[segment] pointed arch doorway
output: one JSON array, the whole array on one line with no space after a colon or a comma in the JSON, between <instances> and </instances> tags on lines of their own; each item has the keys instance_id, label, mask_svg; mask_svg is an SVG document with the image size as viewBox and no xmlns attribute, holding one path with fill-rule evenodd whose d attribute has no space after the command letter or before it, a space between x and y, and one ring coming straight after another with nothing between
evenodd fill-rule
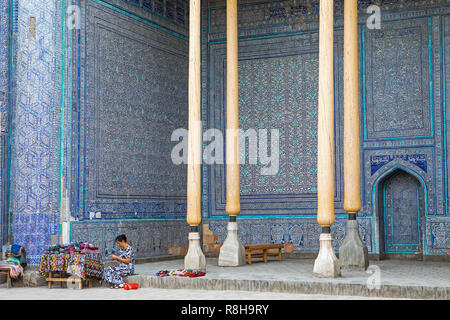
<instances>
[{"instance_id":1,"label":"pointed arch doorway","mask_svg":"<svg viewBox=\"0 0 450 320\"><path fill-rule=\"evenodd\" d=\"M380 244L380 258L386 258L423 259L423 245L425 221L425 192L423 184L413 175L406 171L401 169L397 169L389 174L380 181L378 191L378 209Z\"/></svg>"}]
</instances>

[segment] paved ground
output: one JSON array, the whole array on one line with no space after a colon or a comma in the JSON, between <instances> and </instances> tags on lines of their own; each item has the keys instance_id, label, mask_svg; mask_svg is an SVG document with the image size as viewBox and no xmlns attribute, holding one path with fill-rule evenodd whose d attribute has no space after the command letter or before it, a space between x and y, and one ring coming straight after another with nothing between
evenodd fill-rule
<instances>
[{"instance_id":1,"label":"paved ground","mask_svg":"<svg viewBox=\"0 0 450 320\"><path fill-rule=\"evenodd\" d=\"M424 297L431 298L436 297L436 290L440 290L436 298L450 299L450 262L428 262L396 260L370 261L369 272L355 271L343 271L341 277L333 279L314 278L312 274L314 261L310 259L286 259L281 262L274 260L264 263L259 261L239 267L218 267L217 258L207 258L207 275L196 279L176 277L156 277L155 273L163 269L172 269L183 268L184 259L163 261L136 265L135 271L137 275L130 281L138 281L145 286L136 291L114 290L107 288L96 288L79 290L63 289L48 289L44 287L3 289L6 284L0 284L0 301L4 299L123 299L170 300L182 300L186 299L201 300L217 299L224 300L257 299L271 300L370 299L380 299L377 297ZM312 290L291 290L300 283L303 287L308 287ZM381 286L380 290L369 288L373 284ZM345 289L327 290L337 285ZM254 282L249 286L241 285L250 281ZM425 295L421 293L423 288L428 288ZM365 290L356 290L354 286L359 286ZM283 287L279 282L289 284ZM390 287L398 287L393 289L385 289ZM271 285L272 289L266 290ZM339 296L330 294L342 294Z\"/></svg>"},{"instance_id":2,"label":"paved ground","mask_svg":"<svg viewBox=\"0 0 450 320\"><path fill-rule=\"evenodd\" d=\"M49 289L45 287L40 287L36 288L12 288L8 289L4 288L0 288L0 300L93 300L190 300L363 300L370 299L363 297L341 296L313 295L261 292L231 291L196 290L180 289L166 289L144 288L136 290L128 291L121 289L98 288L84 289L80 290L74 289Z\"/></svg>"},{"instance_id":3,"label":"paved ground","mask_svg":"<svg viewBox=\"0 0 450 320\"><path fill-rule=\"evenodd\" d=\"M276 260L271 260L267 263L257 262L239 267L218 267L217 258L207 258L207 274L204 278L219 279L248 280L272 280L318 282L327 283L352 283L365 285L373 280L379 280L379 285L403 285L418 286L441 287L450 287L450 263L446 262L430 262L399 260L370 261L369 272L359 271L343 271L341 277L333 279L314 278L312 271L315 260L309 259L286 259L280 262ZM173 260L171 261L162 261L136 265L135 273L142 275L153 275L160 270L165 269L172 269L183 268L184 260Z\"/></svg>"}]
</instances>

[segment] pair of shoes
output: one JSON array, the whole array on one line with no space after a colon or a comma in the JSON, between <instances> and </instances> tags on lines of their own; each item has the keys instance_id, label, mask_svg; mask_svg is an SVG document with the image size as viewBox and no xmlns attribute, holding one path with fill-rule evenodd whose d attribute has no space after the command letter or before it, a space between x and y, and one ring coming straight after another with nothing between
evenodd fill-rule
<instances>
[{"instance_id":1,"label":"pair of shoes","mask_svg":"<svg viewBox=\"0 0 450 320\"><path fill-rule=\"evenodd\" d=\"M112 289L118 289L123 288L123 284L118 284L120 285L114 284L116 285L112 285L111 288Z\"/></svg>"}]
</instances>

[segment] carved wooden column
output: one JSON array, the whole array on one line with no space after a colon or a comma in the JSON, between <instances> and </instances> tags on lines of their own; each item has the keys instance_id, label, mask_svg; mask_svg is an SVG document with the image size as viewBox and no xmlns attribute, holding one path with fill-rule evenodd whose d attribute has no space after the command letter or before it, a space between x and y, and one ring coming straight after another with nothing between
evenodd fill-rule
<instances>
[{"instance_id":1,"label":"carved wooden column","mask_svg":"<svg viewBox=\"0 0 450 320\"><path fill-rule=\"evenodd\" d=\"M334 14L334 0L320 0L319 56L319 87L318 120L318 163L317 178L318 208L317 221L322 226L322 231L320 237L320 248L319 253L314 265L313 274L318 277L336 277L340 275L340 270L339 261L335 255L332 244L333 240L331 234L330 229L335 220L334 205L335 172L334 169L334 150L335 146L334 135L334 68L333 61L334 45L333 38L334 32L333 28Z\"/></svg>"},{"instance_id":2,"label":"carved wooden column","mask_svg":"<svg viewBox=\"0 0 450 320\"><path fill-rule=\"evenodd\" d=\"M226 123L226 211L230 218L227 228L227 236L220 250L219 259L219 266L239 266L245 264L245 250L240 242L238 234L238 227L236 218L240 211L240 184L239 145L239 113L238 90L238 32L237 9L237 0L227 0L226 16L227 26L227 64Z\"/></svg>"},{"instance_id":3,"label":"carved wooden column","mask_svg":"<svg viewBox=\"0 0 450 320\"><path fill-rule=\"evenodd\" d=\"M342 268L366 270L369 264L368 257L368 250L360 238L358 223L356 219L356 214L361 210L361 197L360 192L361 188L360 147L360 128L359 105L359 80L358 47L357 0L345 0L344 9L344 181L345 187L344 208L348 215L346 236L339 250L339 258Z\"/></svg>"},{"instance_id":4,"label":"carved wooden column","mask_svg":"<svg viewBox=\"0 0 450 320\"><path fill-rule=\"evenodd\" d=\"M191 228L189 235L189 249L184 261L186 269L196 269L206 271L206 261L200 245L200 235L198 227L201 222L201 173L202 151L201 102L201 0L190 0L189 47L189 81L188 86L189 120L188 153L187 192L187 221Z\"/></svg>"}]
</instances>

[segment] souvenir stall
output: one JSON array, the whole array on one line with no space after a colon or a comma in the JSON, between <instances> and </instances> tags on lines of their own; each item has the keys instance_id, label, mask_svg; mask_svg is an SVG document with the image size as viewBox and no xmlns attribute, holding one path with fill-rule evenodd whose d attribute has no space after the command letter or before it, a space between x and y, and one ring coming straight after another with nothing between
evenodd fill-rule
<instances>
[{"instance_id":1,"label":"souvenir stall","mask_svg":"<svg viewBox=\"0 0 450 320\"><path fill-rule=\"evenodd\" d=\"M48 288L51 288L53 282L64 282L72 284L77 283L80 290L83 286L83 283L88 283L89 287L92 287L92 280L96 279L101 280L103 273L103 265L102 256L99 252L97 247L87 242L73 243L48 247L45 253L42 255L39 268L41 275L45 277L48 284Z\"/></svg>"}]
</instances>

